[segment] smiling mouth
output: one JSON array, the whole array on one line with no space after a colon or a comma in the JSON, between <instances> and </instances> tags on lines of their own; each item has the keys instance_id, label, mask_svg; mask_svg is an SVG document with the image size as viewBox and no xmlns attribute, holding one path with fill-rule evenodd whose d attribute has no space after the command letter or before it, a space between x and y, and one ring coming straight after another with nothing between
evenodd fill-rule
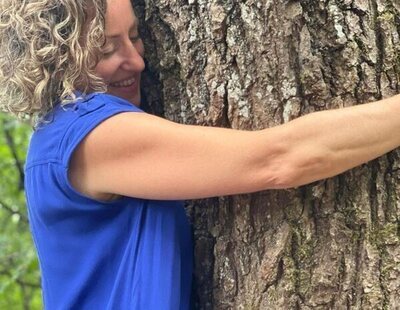
<instances>
[{"instance_id":1,"label":"smiling mouth","mask_svg":"<svg viewBox=\"0 0 400 310\"><path fill-rule=\"evenodd\" d=\"M114 83L110 83L109 85L113 87L125 87L132 86L136 81L136 79L135 78L132 78L122 81Z\"/></svg>"}]
</instances>

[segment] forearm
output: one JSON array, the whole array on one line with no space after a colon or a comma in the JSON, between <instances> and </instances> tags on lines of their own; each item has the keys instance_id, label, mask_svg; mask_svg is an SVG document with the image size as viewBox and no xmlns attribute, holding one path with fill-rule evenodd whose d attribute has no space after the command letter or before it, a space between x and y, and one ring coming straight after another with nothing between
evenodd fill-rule
<instances>
[{"instance_id":1,"label":"forearm","mask_svg":"<svg viewBox=\"0 0 400 310\"><path fill-rule=\"evenodd\" d=\"M347 108L313 113L299 118L281 126L285 147L284 160L289 166L289 175L287 183L277 187L291 187L309 183L321 179L333 176L356 166L374 159L399 146L400 142L400 95L381 101Z\"/></svg>"}]
</instances>

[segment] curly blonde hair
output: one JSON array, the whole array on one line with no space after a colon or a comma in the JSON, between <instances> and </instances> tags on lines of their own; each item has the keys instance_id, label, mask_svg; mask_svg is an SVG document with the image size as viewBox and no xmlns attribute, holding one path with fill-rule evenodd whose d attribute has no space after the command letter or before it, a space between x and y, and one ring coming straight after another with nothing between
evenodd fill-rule
<instances>
[{"instance_id":1,"label":"curly blonde hair","mask_svg":"<svg viewBox=\"0 0 400 310\"><path fill-rule=\"evenodd\" d=\"M0 0L0 110L13 114L22 119L29 118L35 125L59 100L63 104L76 99L74 91L78 90L84 94L91 91L106 92L106 87L102 79L94 74L94 69L99 59L101 48L105 40L104 36L106 0Z\"/></svg>"}]
</instances>

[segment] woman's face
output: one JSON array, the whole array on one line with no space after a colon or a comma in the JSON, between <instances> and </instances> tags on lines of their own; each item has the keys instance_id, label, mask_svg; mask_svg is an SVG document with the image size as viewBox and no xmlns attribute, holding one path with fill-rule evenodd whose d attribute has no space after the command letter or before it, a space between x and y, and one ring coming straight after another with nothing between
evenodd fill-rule
<instances>
[{"instance_id":1,"label":"woman's face","mask_svg":"<svg viewBox=\"0 0 400 310\"><path fill-rule=\"evenodd\" d=\"M95 69L97 75L103 78L108 88L107 93L120 97L129 101L139 107L141 98L140 89L140 82L141 74L145 66L143 58L144 52L144 47L138 31L138 20L133 10L130 0L108 0L107 5L107 10L105 18L105 30L106 42L103 51L102 57Z\"/></svg>"}]
</instances>

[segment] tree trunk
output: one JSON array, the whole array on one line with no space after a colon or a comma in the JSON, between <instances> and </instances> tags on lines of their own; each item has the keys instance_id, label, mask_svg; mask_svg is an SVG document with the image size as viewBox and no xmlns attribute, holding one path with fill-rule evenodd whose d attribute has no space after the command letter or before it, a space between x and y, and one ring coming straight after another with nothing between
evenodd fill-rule
<instances>
[{"instance_id":1,"label":"tree trunk","mask_svg":"<svg viewBox=\"0 0 400 310\"><path fill-rule=\"evenodd\" d=\"M275 126L310 112L359 104L396 94L400 89L400 0L136 0L135 5L142 21L148 68L144 77L146 106L149 111L177 122L254 130ZM219 197L188 202L188 211L194 226L195 248L195 276L194 301L196 309L400 309L400 151L396 151L337 177L292 190L265 191L250 195Z\"/></svg>"}]
</instances>

